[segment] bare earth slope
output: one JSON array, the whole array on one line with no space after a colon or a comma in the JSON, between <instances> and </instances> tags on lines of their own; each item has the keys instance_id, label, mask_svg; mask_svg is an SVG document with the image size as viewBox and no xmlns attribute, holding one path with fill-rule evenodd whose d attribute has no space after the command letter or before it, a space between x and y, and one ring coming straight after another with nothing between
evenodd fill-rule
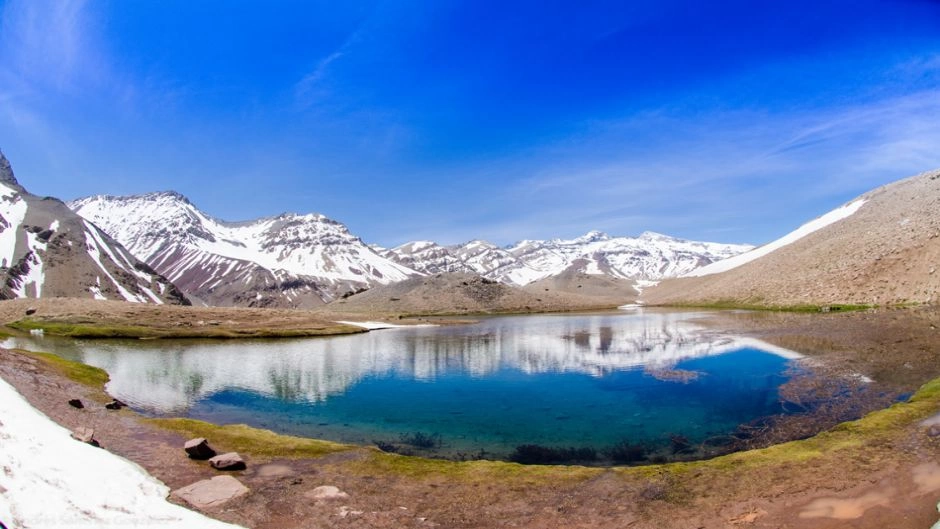
<instances>
[{"instance_id":1,"label":"bare earth slope","mask_svg":"<svg viewBox=\"0 0 940 529\"><path fill-rule=\"evenodd\" d=\"M409 279L395 284L377 287L349 298L331 303L326 308L331 311L382 314L464 314L498 312L537 312L575 310L617 306L614 302L545 291L535 293L468 273L452 273Z\"/></svg>"},{"instance_id":2,"label":"bare earth slope","mask_svg":"<svg viewBox=\"0 0 940 529\"><path fill-rule=\"evenodd\" d=\"M782 306L807 304L820 305L843 303L860 304L937 303L940 292L940 202L940 171L932 171L878 188L860 197L866 201L855 213L756 260L725 272L699 277L669 280L643 292L642 300L649 304L705 303L725 302Z\"/></svg>"},{"instance_id":3,"label":"bare earth slope","mask_svg":"<svg viewBox=\"0 0 940 529\"><path fill-rule=\"evenodd\" d=\"M572 266L560 274L531 283L522 289L538 296L547 294L561 296L573 300L617 306L635 302L638 296L638 292L634 287L634 281L600 274L587 274L580 271L580 262L575 262Z\"/></svg>"}]
</instances>

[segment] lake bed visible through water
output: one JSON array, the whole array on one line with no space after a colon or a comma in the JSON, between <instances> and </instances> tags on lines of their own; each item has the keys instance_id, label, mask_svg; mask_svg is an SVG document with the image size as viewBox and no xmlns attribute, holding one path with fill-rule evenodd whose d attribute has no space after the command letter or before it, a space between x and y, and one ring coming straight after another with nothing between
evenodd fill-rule
<instances>
[{"instance_id":1,"label":"lake bed visible through water","mask_svg":"<svg viewBox=\"0 0 940 529\"><path fill-rule=\"evenodd\" d=\"M663 455L693 453L694 447L733 435L741 425L788 412L779 388L801 370L800 354L753 339L710 331L694 321L703 313L638 310L607 313L487 317L471 325L382 329L363 334L318 338L237 341L181 340L68 340L49 337L10 338L4 346L48 351L104 369L110 374L107 392L148 416L185 416L220 424L242 423L283 433L365 445L376 444L387 450L450 458L521 458L559 455L541 448L563 450L573 459L620 458L634 446Z\"/></svg>"}]
</instances>

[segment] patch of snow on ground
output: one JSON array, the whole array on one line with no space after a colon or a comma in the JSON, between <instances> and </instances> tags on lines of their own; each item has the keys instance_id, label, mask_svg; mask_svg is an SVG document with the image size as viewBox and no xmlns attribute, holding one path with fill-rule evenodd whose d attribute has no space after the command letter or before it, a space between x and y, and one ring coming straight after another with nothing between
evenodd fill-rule
<instances>
[{"instance_id":1,"label":"patch of snow on ground","mask_svg":"<svg viewBox=\"0 0 940 529\"><path fill-rule=\"evenodd\" d=\"M633 287L638 293L638 294L642 294L643 290L657 285L659 284L659 281L649 280L635 280Z\"/></svg>"},{"instance_id":2,"label":"patch of snow on ground","mask_svg":"<svg viewBox=\"0 0 940 529\"><path fill-rule=\"evenodd\" d=\"M836 209L818 218L803 225L796 230L772 242L745 253L716 262L689 272L681 277L698 277L727 271L745 264L764 256L780 248L790 244L816 231L852 215L865 203L866 199L861 199Z\"/></svg>"},{"instance_id":3,"label":"patch of snow on ground","mask_svg":"<svg viewBox=\"0 0 940 529\"><path fill-rule=\"evenodd\" d=\"M0 453L0 520L10 528L123 528L142 527L220 529L233 529L239 526L220 522L166 501L168 487L148 474L138 465L104 450L71 439L69 432L32 407L5 381L0 378L0 438L3 448Z\"/></svg>"},{"instance_id":4,"label":"patch of snow on ground","mask_svg":"<svg viewBox=\"0 0 940 529\"><path fill-rule=\"evenodd\" d=\"M353 321L335 321L337 323L359 327L369 330L374 330L394 328L432 327L436 327L436 325L430 324L425 324L403 325L374 321L359 322Z\"/></svg>"}]
</instances>

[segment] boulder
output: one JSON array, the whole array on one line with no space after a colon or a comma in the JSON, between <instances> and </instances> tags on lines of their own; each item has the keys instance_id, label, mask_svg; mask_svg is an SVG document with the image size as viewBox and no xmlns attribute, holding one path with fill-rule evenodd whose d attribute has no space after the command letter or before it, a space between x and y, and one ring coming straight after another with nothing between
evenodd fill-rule
<instances>
[{"instance_id":1,"label":"boulder","mask_svg":"<svg viewBox=\"0 0 940 529\"><path fill-rule=\"evenodd\" d=\"M105 408L111 410L119 410L127 406L125 403L117 399L115 399L109 403L105 405Z\"/></svg>"},{"instance_id":2,"label":"boulder","mask_svg":"<svg viewBox=\"0 0 940 529\"><path fill-rule=\"evenodd\" d=\"M246 464L239 454L234 452L227 453L215 456L209 459L209 464L214 468L221 470L243 470L246 468Z\"/></svg>"},{"instance_id":3,"label":"boulder","mask_svg":"<svg viewBox=\"0 0 940 529\"><path fill-rule=\"evenodd\" d=\"M201 509L216 507L248 494L251 491L235 478L229 475L222 475L188 485L172 492L171 495L181 499L194 507Z\"/></svg>"},{"instance_id":4,"label":"boulder","mask_svg":"<svg viewBox=\"0 0 940 529\"><path fill-rule=\"evenodd\" d=\"M218 454L209 446L207 439L203 438L195 438L188 441L184 444L184 449L185 451L191 459L204 460L212 458Z\"/></svg>"},{"instance_id":5,"label":"boulder","mask_svg":"<svg viewBox=\"0 0 940 529\"><path fill-rule=\"evenodd\" d=\"M38 310L34 307L28 307L25 311L25 313L27 316L35 314L37 311Z\"/></svg>"},{"instance_id":6,"label":"boulder","mask_svg":"<svg viewBox=\"0 0 940 529\"><path fill-rule=\"evenodd\" d=\"M96 447L100 446L98 442L94 437L94 429L87 427L78 427L76 430L72 431L71 436L72 438L81 442L89 444Z\"/></svg>"},{"instance_id":7,"label":"boulder","mask_svg":"<svg viewBox=\"0 0 940 529\"><path fill-rule=\"evenodd\" d=\"M328 485L319 486L304 494L305 497L315 500L336 500L349 498L349 494L334 486Z\"/></svg>"},{"instance_id":8,"label":"boulder","mask_svg":"<svg viewBox=\"0 0 940 529\"><path fill-rule=\"evenodd\" d=\"M78 409L82 409L85 407L80 399L72 399L68 401L68 404L73 407Z\"/></svg>"}]
</instances>

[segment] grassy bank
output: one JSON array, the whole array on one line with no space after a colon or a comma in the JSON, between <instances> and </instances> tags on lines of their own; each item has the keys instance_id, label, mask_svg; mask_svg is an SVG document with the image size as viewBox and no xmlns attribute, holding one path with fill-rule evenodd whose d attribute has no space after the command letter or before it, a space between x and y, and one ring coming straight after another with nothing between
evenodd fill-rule
<instances>
[{"instance_id":1,"label":"grassy bank","mask_svg":"<svg viewBox=\"0 0 940 529\"><path fill-rule=\"evenodd\" d=\"M234 328L225 326L185 327L168 328L153 326L64 322L27 319L23 319L7 324L9 328L21 331L41 330L45 334L74 338L93 338L178 339L198 338L213 339L265 338L292 338L339 335L368 332L360 327L339 324L315 328L278 329L260 328Z\"/></svg>"}]
</instances>

